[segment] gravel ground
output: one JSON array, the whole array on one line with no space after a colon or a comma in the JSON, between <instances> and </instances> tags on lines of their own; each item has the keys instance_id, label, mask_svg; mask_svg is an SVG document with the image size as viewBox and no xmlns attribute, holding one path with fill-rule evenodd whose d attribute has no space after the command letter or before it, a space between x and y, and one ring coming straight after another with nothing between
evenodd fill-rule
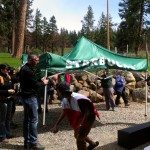
<instances>
[{"instance_id":1,"label":"gravel ground","mask_svg":"<svg viewBox=\"0 0 150 150\"><path fill-rule=\"evenodd\" d=\"M100 145L94 150L126 150L118 145L117 142L117 131L124 128L138 124L150 121L150 103L148 103L147 112L148 116L146 118L145 115L145 104L143 103L131 102L129 108L124 108L123 104L114 111L105 111L105 104L103 103L99 103L95 104L97 108L100 112L101 118L100 120L96 120L94 125L89 135L89 136L95 140L99 141ZM44 127L42 124L42 115L40 116L39 129L39 139L40 143L44 145L46 150L76 150L76 145L75 140L73 135L73 131L70 127L67 121L63 121L60 127L60 131L58 133L54 134L50 132L51 127L53 126L61 112L61 109L59 104L52 104L54 105L49 105L49 111L46 115L46 124ZM16 138L10 139L9 143L5 144L1 144L0 147L1 150L19 150L23 149L22 125L23 116L22 107L22 106L17 106L17 110L14 119L17 124L19 124L18 128L13 130L15 137ZM133 149L134 150L143 150L146 146L150 145L150 142Z\"/></svg>"}]
</instances>

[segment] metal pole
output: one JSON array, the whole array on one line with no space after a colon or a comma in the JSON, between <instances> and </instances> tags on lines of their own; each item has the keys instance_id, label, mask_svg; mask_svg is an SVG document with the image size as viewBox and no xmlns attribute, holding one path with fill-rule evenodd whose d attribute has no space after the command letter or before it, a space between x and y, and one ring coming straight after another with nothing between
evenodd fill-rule
<instances>
[{"instance_id":1,"label":"metal pole","mask_svg":"<svg viewBox=\"0 0 150 150\"><path fill-rule=\"evenodd\" d=\"M148 89L147 80L145 83L145 93L146 91L145 95L146 93L145 100L145 116L147 116L147 104L148 92L147 93ZM147 79L147 70L145 73L145 79Z\"/></svg>"},{"instance_id":2,"label":"metal pole","mask_svg":"<svg viewBox=\"0 0 150 150\"><path fill-rule=\"evenodd\" d=\"M128 43L127 45L127 49L126 53L128 54Z\"/></svg>"},{"instance_id":3,"label":"metal pole","mask_svg":"<svg viewBox=\"0 0 150 150\"><path fill-rule=\"evenodd\" d=\"M145 83L145 90L146 94L145 103L145 116L147 116L147 105L148 93L148 89L147 80ZM147 64L148 62L148 51L147 40L147 36L145 34L145 44L146 52ZM147 70L145 73L145 79L147 79Z\"/></svg>"},{"instance_id":4,"label":"metal pole","mask_svg":"<svg viewBox=\"0 0 150 150\"><path fill-rule=\"evenodd\" d=\"M111 50L110 49L110 42L109 29L109 4L108 0L107 1L107 49Z\"/></svg>"},{"instance_id":5,"label":"metal pole","mask_svg":"<svg viewBox=\"0 0 150 150\"><path fill-rule=\"evenodd\" d=\"M45 125L45 121L46 109L47 95L47 85L45 85L44 94L44 106L43 119L43 125ZM47 72L48 72L46 68L45 73L45 77L47 77Z\"/></svg>"}]
</instances>

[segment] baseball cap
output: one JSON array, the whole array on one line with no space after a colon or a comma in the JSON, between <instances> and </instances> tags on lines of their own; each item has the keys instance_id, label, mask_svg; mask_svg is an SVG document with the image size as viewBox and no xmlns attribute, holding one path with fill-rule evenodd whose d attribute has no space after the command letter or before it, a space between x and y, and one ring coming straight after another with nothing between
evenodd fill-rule
<instances>
[{"instance_id":1,"label":"baseball cap","mask_svg":"<svg viewBox=\"0 0 150 150\"><path fill-rule=\"evenodd\" d=\"M57 87L57 91L58 89L61 93L64 92L70 92L71 94L72 90L71 92L70 87L68 83L66 82L61 82Z\"/></svg>"},{"instance_id":2,"label":"baseball cap","mask_svg":"<svg viewBox=\"0 0 150 150\"><path fill-rule=\"evenodd\" d=\"M0 69L8 69L9 66L6 64L0 64Z\"/></svg>"}]
</instances>

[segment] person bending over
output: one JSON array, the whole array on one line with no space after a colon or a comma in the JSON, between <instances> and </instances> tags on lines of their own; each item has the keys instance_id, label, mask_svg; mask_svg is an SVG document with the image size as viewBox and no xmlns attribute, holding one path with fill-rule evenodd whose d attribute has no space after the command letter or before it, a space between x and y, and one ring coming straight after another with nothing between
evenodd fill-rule
<instances>
[{"instance_id":1,"label":"person bending over","mask_svg":"<svg viewBox=\"0 0 150 150\"><path fill-rule=\"evenodd\" d=\"M63 111L60 116L56 123L52 129L53 134L58 132L58 126L65 116L67 117L70 124L74 130L74 135L76 139L77 149L80 150L91 150L98 146L99 144L99 142L98 141L94 142L88 137L88 135L90 131L95 120L95 116L97 115L98 117L98 114L93 104L90 99L85 96L81 94L77 93L71 91L68 83L64 82L63 82L59 84L57 88L58 96L60 97ZM87 148L86 146L86 142L89 144Z\"/></svg>"}]
</instances>

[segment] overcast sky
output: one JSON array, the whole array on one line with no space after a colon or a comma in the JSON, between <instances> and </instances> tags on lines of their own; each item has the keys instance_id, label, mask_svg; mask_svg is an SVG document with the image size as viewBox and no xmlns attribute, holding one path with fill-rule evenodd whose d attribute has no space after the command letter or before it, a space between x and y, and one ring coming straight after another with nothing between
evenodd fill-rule
<instances>
[{"instance_id":1,"label":"overcast sky","mask_svg":"<svg viewBox=\"0 0 150 150\"><path fill-rule=\"evenodd\" d=\"M81 30L82 25L81 20L83 20L83 19L87 12L89 4L92 7L94 15L95 23L94 25L96 26L98 21L101 16L101 15L103 11L106 16L107 12L107 0L34 0L32 8L34 9L34 16L35 14L35 10L38 8L40 11L42 15L42 17L46 17L48 22L49 22L50 17L54 15L56 19L57 22L56 22L58 29L63 28L67 29L71 31L75 30L77 31ZM109 14L111 15L113 23L118 23L120 22L120 18L118 14L118 5L120 1L121 0L109 0Z\"/></svg>"}]
</instances>

